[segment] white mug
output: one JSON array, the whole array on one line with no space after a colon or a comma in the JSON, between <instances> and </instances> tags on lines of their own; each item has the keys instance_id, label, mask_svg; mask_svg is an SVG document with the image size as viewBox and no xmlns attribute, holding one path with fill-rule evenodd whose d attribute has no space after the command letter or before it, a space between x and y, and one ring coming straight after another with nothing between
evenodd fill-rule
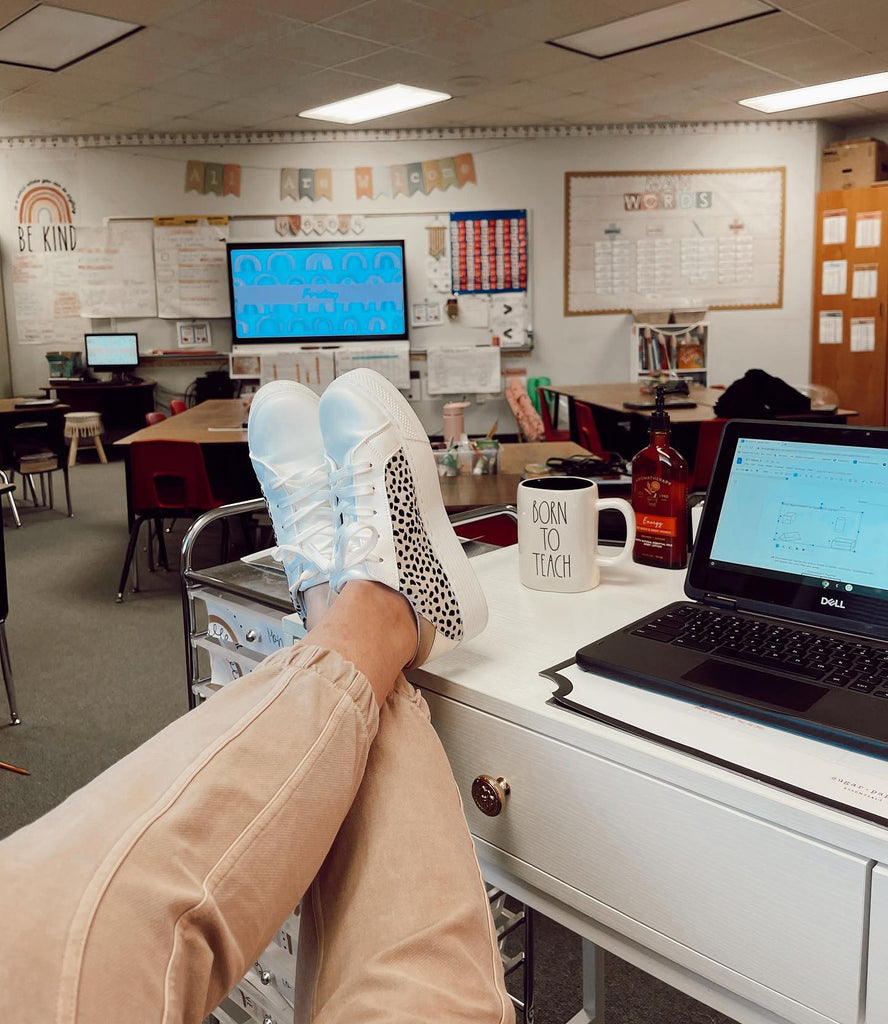
<instances>
[{"instance_id":1,"label":"white mug","mask_svg":"<svg viewBox=\"0 0 888 1024\"><path fill-rule=\"evenodd\" d=\"M610 566L631 559L635 537L635 518L630 502L619 498L599 499L595 480L574 476L547 476L522 480L518 486L518 540L520 581L525 586L535 590L569 593L587 591L600 583L600 566ZM616 509L626 520L626 543L616 556L602 558L598 553L598 513L604 509Z\"/></svg>"}]
</instances>

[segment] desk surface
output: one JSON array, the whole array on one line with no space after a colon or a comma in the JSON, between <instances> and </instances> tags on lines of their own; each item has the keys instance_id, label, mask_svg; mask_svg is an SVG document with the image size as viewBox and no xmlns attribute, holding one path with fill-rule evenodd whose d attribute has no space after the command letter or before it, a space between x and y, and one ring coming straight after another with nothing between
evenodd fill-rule
<instances>
[{"instance_id":1,"label":"desk surface","mask_svg":"<svg viewBox=\"0 0 888 1024\"><path fill-rule=\"evenodd\" d=\"M0 398L0 415L10 415L21 416L25 414L33 415L51 413L55 414L68 412L70 408L67 404L57 402L47 405L19 406L15 403L26 402L27 398L14 398Z\"/></svg>"},{"instance_id":2,"label":"desk surface","mask_svg":"<svg viewBox=\"0 0 888 1024\"><path fill-rule=\"evenodd\" d=\"M647 418L653 410L629 410L624 407L624 402L635 402L651 397L643 393L639 382L619 382L581 385L549 385L550 390L598 407L627 415L631 414ZM721 389L708 388L692 384L687 399L696 403L695 408L669 409L670 420L674 423L695 423L715 417L714 405L725 392ZM857 416L856 410L840 408L833 413L837 418ZM819 414L815 412L814 417L830 418L831 414Z\"/></svg>"},{"instance_id":3,"label":"desk surface","mask_svg":"<svg viewBox=\"0 0 888 1024\"><path fill-rule=\"evenodd\" d=\"M117 445L128 445L134 441L153 440L180 440L195 441L202 444L247 443L247 432L243 425L247 417L247 404L239 399L217 399L206 401L155 424L143 428L118 440Z\"/></svg>"}]
</instances>

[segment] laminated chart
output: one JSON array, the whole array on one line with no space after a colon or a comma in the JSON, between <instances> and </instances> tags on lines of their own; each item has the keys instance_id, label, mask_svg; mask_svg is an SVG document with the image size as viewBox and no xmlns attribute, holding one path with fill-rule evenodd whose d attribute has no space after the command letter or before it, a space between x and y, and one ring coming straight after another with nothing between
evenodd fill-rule
<instances>
[{"instance_id":1,"label":"laminated chart","mask_svg":"<svg viewBox=\"0 0 888 1024\"><path fill-rule=\"evenodd\" d=\"M527 287L528 249L526 209L451 213L450 222L452 289L455 294L469 294L525 291Z\"/></svg>"},{"instance_id":2,"label":"laminated chart","mask_svg":"<svg viewBox=\"0 0 888 1024\"><path fill-rule=\"evenodd\" d=\"M782 306L785 199L785 167L742 170L692 170L604 172L567 172L565 186L566 267L565 272L565 316L626 312L638 309L687 307L715 309L771 308Z\"/></svg>"}]
</instances>

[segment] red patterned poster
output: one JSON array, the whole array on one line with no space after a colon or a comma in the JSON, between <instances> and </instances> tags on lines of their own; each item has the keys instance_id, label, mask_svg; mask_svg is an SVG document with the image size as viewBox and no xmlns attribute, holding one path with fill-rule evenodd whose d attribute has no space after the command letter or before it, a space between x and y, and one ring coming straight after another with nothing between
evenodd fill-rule
<instances>
[{"instance_id":1,"label":"red patterned poster","mask_svg":"<svg viewBox=\"0 0 888 1024\"><path fill-rule=\"evenodd\" d=\"M455 293L469 294L523 291L527 289L528 246L526 210L491 211L451 213L450 218L452 274L452 286Z\"/></svg>"}]
</instances>

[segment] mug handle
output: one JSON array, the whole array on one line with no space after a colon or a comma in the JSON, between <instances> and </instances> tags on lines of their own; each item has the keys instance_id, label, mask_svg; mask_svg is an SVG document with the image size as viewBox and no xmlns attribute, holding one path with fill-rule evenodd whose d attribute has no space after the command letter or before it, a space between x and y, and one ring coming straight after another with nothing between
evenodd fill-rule
<instances>
[{"instance_id":1,"label":"mug handle","mask_svg":"<svg viewBox=\"0 0 888 1024\"><path fill-rule=\"evenodd\" d=\"M596 503L598 511L606 509L614 509L622 514L626 522L626 541L624 546L617 555L609 557L602 557L599 552L598 559L598 564L602 566L613 565L630 559L633 552L636 529L635 516L631 504L623 498L609 498L607 499L599 499Z\"/></svg>"}]
</instances>

